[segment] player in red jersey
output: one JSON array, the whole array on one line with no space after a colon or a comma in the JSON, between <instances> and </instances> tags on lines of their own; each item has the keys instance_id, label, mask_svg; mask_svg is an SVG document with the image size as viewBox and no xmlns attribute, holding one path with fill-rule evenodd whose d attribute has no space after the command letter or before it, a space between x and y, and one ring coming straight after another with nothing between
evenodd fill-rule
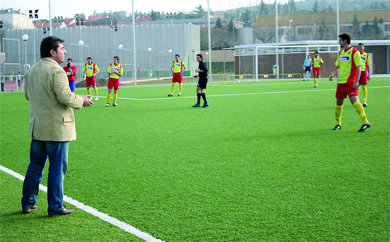
<instances>
[{"instance_id":1,"label":"player in red jersey","mask_svg":"<svg viewBox=\"0 0 390 242\"><path fill-rule=\"evenodd\" d=\"M67 66L64 67L64 69L67 75L71 92L73 92L74 94L75 90L76 78L77 68L74 64L73 66L72 60L73 59L69 58L67 60Z\"/></svg>"}]
</instances>

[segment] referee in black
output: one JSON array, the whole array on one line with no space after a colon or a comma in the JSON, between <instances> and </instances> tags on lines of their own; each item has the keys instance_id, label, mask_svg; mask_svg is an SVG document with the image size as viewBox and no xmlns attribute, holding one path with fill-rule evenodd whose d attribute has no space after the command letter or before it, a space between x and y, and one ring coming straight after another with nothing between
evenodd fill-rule
<instances>
[{"instance_id":1,"label":"referee in black","mask_svg":"<svg viewBox=\"0 0 390 242\"><path fill-rule=\"evenodd\" d=\"M203 57L201 54L197 54L197 60L199 63L199 65L198 70L195 71L199 73L198 74L199 80L197 86L197 103L191 107L197 108L202 106L200 104L200 97L202 97L204 101L204 105L202 107L207 107L209 106L207 102L205 92L204 94L204 89L206 89L207 84L208 80L207 76L208 70L203 61Z\"/></svg>"}]
</instances>

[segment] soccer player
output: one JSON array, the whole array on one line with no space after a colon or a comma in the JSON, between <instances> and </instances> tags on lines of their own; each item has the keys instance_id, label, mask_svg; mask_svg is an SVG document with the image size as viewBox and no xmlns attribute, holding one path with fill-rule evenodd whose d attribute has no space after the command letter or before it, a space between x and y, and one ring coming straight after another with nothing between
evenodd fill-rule
<instances>
[{"instance_id":1,"label":"soccer player","mask_svg":"<svg viewBox=\"0 0 390 242\"><path fill-rule=\"evenodd\" d=\"M66 72L69 83L70 88L71 92L73 92L74 94L75 90L76 78L77 68L74 64L73 66L72 60L73 59L69 58L67 60L67 66L64 67L65 72Z\"/></svg>"},{"instance_id":2,"label":"soccer player","mask_svg":"<svg viewBox=\"0 0 390 242\"><path fill-rule=\"evenodd\" d=\"M184 70L185 72L186 67L183 61L180 60L180 58L179 54L175 54L175 62L174 60L171 66L171 71L173 75L172 81L172 85L170 94L167 96L173 96L174 89L175 87L175 83L178 82L179 84L179 91L178 96L181 96L182 91L183 75Z\"/></svg>"},{"instance_id":3,"label":"soccer player","mask_svg":"<svg viewBox=\"0 0 390 242\"><path fill-rule=\"evenodd\" d=\"M86 80L86 83L88 95L91 95L91 92L90 87L93 87L95 92L95 100L98 100L98 90L96 84L96 75L101 71L95 63L94 64L91 57L88 57L87 60L87 64L86 62L83 68L83 76Z\"/></svg>"},{"instance_id":4,"label":"soccer player","mask_svg":"<svg viewBox=\"0 0 390 242\"><path fill-rule=\"evenodd\" d=\"M203 61L203 57L201 54L197 54L197 60L199 63L198 70L195 71L199 73L198 74L199 80L197 86L197 102L196 104L191 107L193 107L198 108L196 107L201 107L200 105L200 97L202 97L204 102L204 104L202 107L207 107L209 106L207 102L205 92L204 94L204 89L206 89L207 84L208 80L207 76L208 70Z\"/></svg>"},{"instance_id":5,"label":"soccer player","mask_svg":"<svg viewBox=\"0 0 390 242\"><path fill-rule=\"evenodd\" d=\"M312 58L311 60L310 55L308 55L304 62L303 66L304 70L304 79L303 81L307 80L310 81L311 74L310 71L311 73Z\"/></svg>"},{"instance_id":6,"label":"soccer player","mask_svg":"<svg viewBox=\"0 0 390 242\"><path fill-rule=\"evenodd\" d=\"M348 94L351 104L353 105L363 122L362 127L357 131L362 132L371 126L370 122L367 119L364 109L362 105L359 101L358 92L359 83L361 68L361 59L360 52L355 48L350 45L351 37L348 33L344 33L339 36L339 44L342 50L339 53L337 59L335 63L335 67L331 74L330 74L329 78L330 82L338 70L339 76L336 94L336 107L335 114L337 123L333 129L333 130L337 130L341 129L341 121L343 109L343 103Z\"/></svg>"},{"instance_id":7,"label":"soccer player","mask_svg":"<svg viewBox=\"0 0 390 242\"><path fill-rule=\"evenodd\" d=\"M360 85L362 86L363 98L364 104L363 102L363 107L367 107L368 106L367 101L368 93L367 86L368 82L370 79L370 72L371 58L369 54L365 52L364 53L365 47L363 43L359 43L358 45L358 49L360 53L362 62L361 73L359 84Z\"/></svg>"},{"instance_id":8,"label":"soccer player","mask_svg":"<svg viewBox=\"0 0 390 242\"><path fill-rule=\"evenodd\" d=\"M114 63L112 63L109 65L108 72L109 76L108 87L108 91L107 102L106 107L110 106L110 103L112 88L114 88L114 95L113 106L117 106L117 92L119 88L120 84L119 83L119 79L123 74L123 68L119 63L119 58L120 57L116 56L114 58Z\"/></svg>"},{"instance_id":9,"label":"soccer player","mask_svg":"<svg viewBox=\"0 0 390 242\"><path fill-rule=\"evenodd\" d=\"M318 51L315 51L314 53L314 57L312 57L312 67L314 78L315 88L318 87L318 79L320 75L320 66L323 62L324 63L321 57L319 56Z\"/></svg>"}]
</instances>

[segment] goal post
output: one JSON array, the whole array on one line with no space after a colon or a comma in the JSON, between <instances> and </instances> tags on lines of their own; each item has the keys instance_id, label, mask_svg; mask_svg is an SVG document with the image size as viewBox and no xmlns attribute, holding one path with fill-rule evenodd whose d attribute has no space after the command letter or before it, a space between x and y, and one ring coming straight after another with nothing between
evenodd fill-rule
<instances>
[{"instance_id":1,"label":"goal post","mask_svg":"<svg viewBox=\"0 0 390 242\"><path fill-rule=\"evenodd\" d=\"M333 69L339 49L339 45L333 44L309 44L305 45L260 45L240 46L236 47L234 54L235 56L235 75L252 75L254 80L258 81L264 79L298 79L303 78L303 63L307 55L314 56L314 52L318 51L324 62L321 67L321 76L328 76Z\"/></svg>"}]
</instances>

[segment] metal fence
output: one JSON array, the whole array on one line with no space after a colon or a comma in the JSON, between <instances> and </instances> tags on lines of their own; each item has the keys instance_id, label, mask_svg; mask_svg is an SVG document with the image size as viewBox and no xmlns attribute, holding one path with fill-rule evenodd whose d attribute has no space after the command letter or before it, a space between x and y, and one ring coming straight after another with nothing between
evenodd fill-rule
<instances>
[{"instance_id":1,"label":"metal fence","mask_svg":"<svg viewBox=\"0 0 390 242\"><path fill-rule=\"evenodd\" d=\"M158 25L136 25L136 61L137 79L161 78L171 76L170 67L175 54L179 54L181 60L185 62L188 71L184 74L189 76L194 74L193 71L197 68L196 53L200 53L200 27L192 24L162 24ZM133 79L134 62L133 57L133 33L132 26L118 26L117 31L109 26L86 27L85 26L70 28L53 28L53 35L65 40L64 45L67 51L66 58L72 58L74 63L78 69L77 79L81 78L82 72L82 68L88 57L92 57L94 62L98 65L101 71L97 78L108 78L107 71L109 64L113 62L113 56L120 56L120 63L124 69L124 75L123 79ZM42 29L30 29L26 30L14 29L4 30L3 56L5 54L5 62L2 63L2 75L18 74L19 70L23 76L28 68L40 60L40 41L49 34L43 32ZM24 34L28 34L28 41L21 40Z\"/></svg>"}]
</instances>

